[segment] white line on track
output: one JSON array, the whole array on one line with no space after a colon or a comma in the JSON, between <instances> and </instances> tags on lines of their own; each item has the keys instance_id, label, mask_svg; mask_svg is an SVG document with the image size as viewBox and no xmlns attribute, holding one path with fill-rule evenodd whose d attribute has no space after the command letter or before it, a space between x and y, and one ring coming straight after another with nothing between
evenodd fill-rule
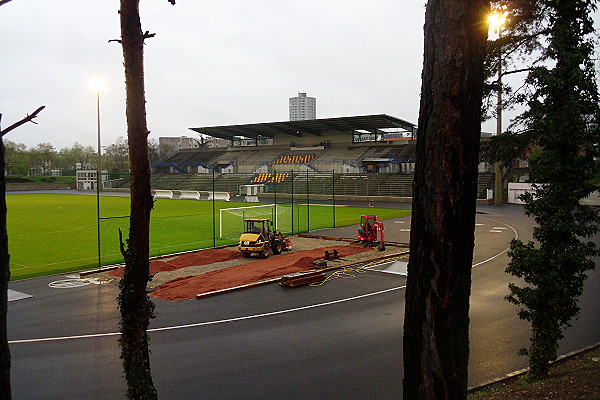
<instances>
[{"instance_id":1,"label":"white line on track","mask_svg":"<svg viewBox=\"0 0 600 400\"><path fill-rule=\"evenodd\" d=\"M407 286L404 285L384 290L332 301L305 306L276 311L233 318L189 324L166 327L149 329L148 332L154 332L167 331L204 326L235 322L260 318L283 314L315 308L337 304L383 294L405 288ZM7 342L10 344L21 344L58 341L67 340L96 338L116 336L120 335L120 332L105 333L82 335L18 340L14 340ZM488 262L498 257L508 251L510 247L508 247L501 252L487 259L473 265L475 267ZM512 230L517 240L518 238L518 233L513 227L505 223L488 218L483 218L506 226Z\"/></svg>"},{"instance_id":2,"label":"white line on track","mask_svg":"<svg viewBox=\"0 0 600 400\"><path fill-rule=\"evenodd\" d=\"M202 322L175 326L149 329L148 332L155 332L175 330L196 327L235 322L266 317L326 306L327 306L383 294L405 288L406 286L405 285L379 291L351 297L332 301L305 306L271 312L219 320ZM120 332L104 333L83 335L43 338L18 340L14 340L7 342L10 344L19 344L68 340L107 337L120 335Z\"/></svg>"},{"instance_id":3,"label":"white line on track","mask_svg":"<svg viewBox=\"0 0 600 400\"><path fill-rule=\"evenodd\" d=\"M473 265L472 267L476 267L483 264L488 262L498 257L507 252L510 248L510 246L505 249L499 253L487 259ZM493 219L487 218L481 218L500 224L502 224L509 228L513 231L514 235L514 239L518 239L518 233L515 228L510 225Z\"/></svg>"}]
</instances>

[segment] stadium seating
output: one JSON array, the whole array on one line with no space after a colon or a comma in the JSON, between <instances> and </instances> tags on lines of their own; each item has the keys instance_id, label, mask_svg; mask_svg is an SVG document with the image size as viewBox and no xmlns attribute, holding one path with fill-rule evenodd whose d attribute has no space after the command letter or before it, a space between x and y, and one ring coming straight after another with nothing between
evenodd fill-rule
<instances>
[{"instance_id":1,"label":"stadium seating","mask_svg":"<svg viewBox=\"0 0 600 400\"><path fill-rule=\"evenodd\" d=\"M181 150L153 164L152 189L159 190L210 192L215 191L238 195L240 185L251 184L265 184L265 192L290 193L304 193L329 195L333 194L349 196L411 197L416 146L416 140L399 140L375 143L333 144L325 147L311 149L310 153L302 151L290 151L290 146L241 146L225 148ZM494 173L480 172L478 182L478 198L485 198ZM129 186L129 178L125 177L110 183L115 187L125 188ZM209 170L214 169L217 173L194 173L200 165ZM220 173L225 166L235 173ZM179 173L155 173L160 170ZM355 173L342 173L350 171Z\"/></svg>"},{"instance_id":2,"label":"stadium seating","mask_svg":"<svg viewBox=\"0 0 600 400\"><path fill-rule=\"evenodd\" d=\"M268 173L260 173L249 182L253 184L266 183L280 183L284 181L291 176L289 173L274 173L276 174Z\"/></svg>"},{"instance_id":3,"label":"stadium seating","mask_svg":"<svg viewBox=\"0 0 600 400\"><path fill-rule=\"evenodd\" d=\"M277 158L274 162L274 164L298 164L307 163L311 161L315 156L313 155L282 155Z\"/></svg>"}]
</instances>

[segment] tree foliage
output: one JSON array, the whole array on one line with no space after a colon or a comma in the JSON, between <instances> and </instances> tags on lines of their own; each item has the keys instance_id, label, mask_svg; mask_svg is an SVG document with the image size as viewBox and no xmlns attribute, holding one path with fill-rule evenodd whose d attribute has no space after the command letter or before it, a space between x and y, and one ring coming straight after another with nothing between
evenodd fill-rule
<instances>
[{"instance_id":1,"label":"tree foliage","mask_svg":"<svg viewBox=\"0 0 600 400\"><path fill-rule=\"evenodd\" d=\"M106 160L106 165L108 165L109 172L126 173L129 171L129 160L128 143L126 138L122 137L118 137L114 143L106 147L104 155L104 159Z\"/></svg>"},{"instance_id":2,"label":"tree foliage","mask_svg":"<svg viewBox=\"0 0 600 400\"><path fill-rule=\"evenodd\" d=\"M5 170L7 175L27 175L29 167L29 163L27 159L27 147L23 144L13 142L9 140L4 140L5 152Z\"/></svg>"},{"instance_id":3,"label":"tree foliage","mask_svg":"<svg viewBox=\"0 0 600 400\"><path fill-rule=\"evenodd\" d=\"M594 189L588 182L595 167L599 140L598 117L598 94L592 58L593 44L589 38L594 29L590 15L595 8L595 0L537 0L533 20L536 29L538 60L530 69L526 81L530 94L523 98L528 109L515 121L523 128L528 146L539 148L538 155L530 160L530 180L537 183L535 193L524 196L526 214L533 216L537 224L532 235L537 243L512 240L509 255L511 259L506 272L524 280L525 285L510 284L507 300L520 306L519 317L530 322L532 327L530 347L520 352L529 356L531 376L540 376L548 373L549 362L557 358L558 342L563 336L564 329L570 326L570 320L579 314L578 297L582 293L587 271L595 267L592 257L600 254L595 244L588 239L598 231L599 216L595 211L579 203Z\"/></svg>"},{"instance_id":4,"label":"tree foliage","mask_svg":"<svg viewBox=\"0 0 600 400\"><path fill-rule=\"evenodd\" d=\"M6 171L8 175L48 174L50 170L61 170L64 175L74 176L76 168L87 169L97 169L97 149L91 146L86 146L76 142L70 147L64 147L58 150L50 143L40 143L33 147L29 148L24 144L5 140L5 151ZM103 169L107 169L112 174L127 174L129 170L128 140L124 137L118 137L115 142L105 147L102 156ZM161 153L156 139L149 139L148 144L148 153L150 162L156 161L166 154Z\"/></svg>"},{"instance_id":5,"label":"tree foliage","mask_svg":"<svg viewBox=\"0 0 600 400\"><path fill-rule=\"evenodd\" d=\"M36 147L32 148L29 152L30 164L33 169L41 172L42 175L47 175L51 170L55 162L56 150L52 144L48 143L39 143Z\"/></svg>"},{"instance_id":6,"label":"tree foliage","mask_svg":"<svg viewBox=\"0 0 600 400\"><path fill-rule=\"evenodd\" d=\"M488 49L485 64L486 80L484 86L484 98L482 112L482 119L497 118L497 106L495 97L499 89L502 91L501 110L506 111L522 106L532 94L532 89L530 85L517 77L526 76L529 71L544 62L544 58L538 51L547 35L547 26L543 23L546 9L540 0L497 0L492 2L492 8L499 13L507 13L508 17L495 39L488 41ZM516 123L511 125L499 136L494 136L482 143L481 152L483 158L491 162L500 161L507 167L517 158L525 158L531 149L532 140L530 131L522 125ZM498 78L498 66L500 62L502 75ZM507 77L515 77L512 82L521 82L515 86Z\"/></svg>"},{"instance_id":7,"label":"tree foliage","mask_svg":"<svg viewBox=\"0 0 600 400\"><path fill-rule=\"evenodd\" d=\"M82 169L87 170L92 169L96 169L97 159L97 151L91 146L85 146L75 141L74 146L61 148L56 155L55 160L54 169L63 170L63 175L67 175L64 172L72 173L76 170L78 163Z\"/></svg>"}]
</instances>

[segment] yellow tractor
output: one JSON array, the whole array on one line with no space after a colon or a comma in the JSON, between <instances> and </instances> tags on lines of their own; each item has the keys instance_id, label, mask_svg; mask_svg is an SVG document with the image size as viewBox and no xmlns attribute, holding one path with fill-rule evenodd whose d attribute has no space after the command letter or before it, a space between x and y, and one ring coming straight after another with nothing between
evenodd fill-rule
<instances>
[{"instance_id":1,"label":"yellow tractor","mask_svg":"<svg viewBox=\"0 0 600 400\"><path fill-rule=\"evenodd\" d=\"M253 254L257 254L261 258L267 258L271 251L276 255L281 253L284 250L289 250L291 247L291 243L287 237L283 236L280 232L272 230L272 222L266 218L250 218L245 220L245 230L240 237L238 249L245 257L249 257Z\"/></svg>"}]
</instances>

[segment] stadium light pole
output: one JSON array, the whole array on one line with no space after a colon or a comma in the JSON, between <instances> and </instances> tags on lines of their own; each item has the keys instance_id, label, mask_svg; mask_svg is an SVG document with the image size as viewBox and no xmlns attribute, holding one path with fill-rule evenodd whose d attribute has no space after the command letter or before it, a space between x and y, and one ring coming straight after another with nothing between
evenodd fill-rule
<instances>
[{"instance_id":1,"label":"stadium light pole","mask_svg":"<svg viewBox=\"0 0 600 400\"><path fill-rule=\"evenodd\" d=\"M497 85L498 83L497 96L497 108L496 135L499 136L502 132L502 52L500 48L498 59L498 66L497 70L498 76ZM507 15L507 11L500 12L498 11L493 11L488 18L489 28L497 32L499 40L502 35L502 27L506 21ZM495 179L494 200L494 204L498 206L502 205L502 185L501 166L500 161L495 161Z\"/></svg>"},{"instance_id":2,"label":"stadium light pole","mask_svg":"<svg viewBox=\"0 0 600 400\"><path fill-rule=\"evenodd\" d=\"M101 239L100 196L100 188L102 184L101 171L102 173L101 162L101 136L100 113L100 94L104 92L105 88L105 81L98 79L96 79L91 82L91 88L96 94L97 124L97 170L96 183L97 205L97 241L98 263L98 268L102 267L101 256Z\"/></svg>"}]
</instances>

